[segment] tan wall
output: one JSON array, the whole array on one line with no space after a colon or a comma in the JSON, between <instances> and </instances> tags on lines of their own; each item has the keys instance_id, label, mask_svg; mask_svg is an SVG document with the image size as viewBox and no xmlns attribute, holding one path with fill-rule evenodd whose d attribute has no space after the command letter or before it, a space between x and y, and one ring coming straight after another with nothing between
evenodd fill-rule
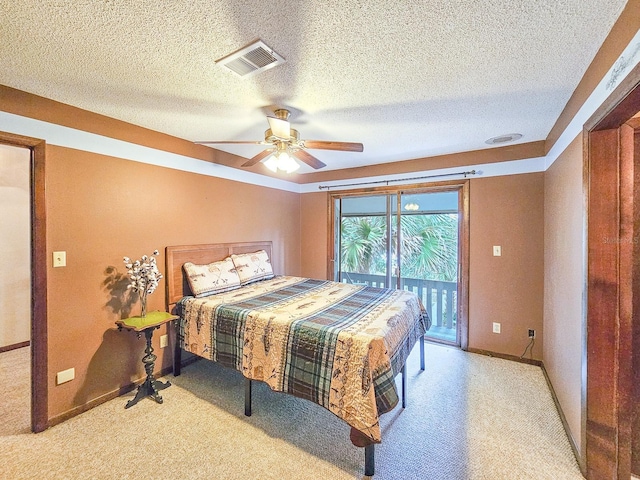
<instances>
[{"instance_id":1,"label":"tan wall","mask_svg":"<svg viewBox=\"0 0 640 480\"><path fill-rule=\"evenodd\" d=\"M275 272L298 275L300 271L300 202L297 194L234 182L60 147L48 146L46 162L47 212L47 252L62 250L67 251L67 268L48 269L49 414L52 418L142 377L143 340L138 340L133 333L116 331L114 322L129 311L122 308L122 296L108 287L115 273L125 274L122 256L137 258L156 249L162 252L157 262L164 273L164 248L169 245L261 240L272 240L274 244L273 260ZM170 366L170 351L159 349L159 335L166 332L164 328L154 334L157 359L156 369ZM161 280L161 288L149 297L149 310L163 309L165 281ZM54 385L56 372L72 367L76 368L76 379L59 386ZM133 315L139 311L137 303L133 308Z\"/></svg>"},{"instance_id":2,"label":"tan wall","mask_svg":"<svg viewBox=\"0 0 640 480\"><path fill-rule=\"evenodd\" d=\"M543 327L543 201L544 184L542 173L528 174L470 180L470 269L469 348L485 350L510 355L521 355L528 342L527 329L534 328L537 336L532 358L542 359ZM327 241L327 193L312 193L302 195L303 214L301 235L302 243L302 273L306 276L326 275ZM502 245L502 257L492 257L492 245ZM501 323L502 334L492 334L493 321Z\"/></svg>"},{"instance_id":3,"label":"tan wall","mask_svg":"<svg viewBox=\"0 0 640 480\"><path fill-rule=\"evenodd\" d=\"M30 340L30 255L30 150L23 148L0 145L0 217L2 224L0 231L0 303L0 347L4 347L19 344Z\"/></svg>"},{"instance_id":4,"label":"tan wall","mask_svg":"<svg viewBox=\"0 0 640 480\"><path fill-rule=\"evenodd\" d=\"M328 204L328 192L317 192L301 195L301 275L305 277L323 279L327 279Z\"/></svg>"},{"instance_id":5,"label":"tan wall","mask_svg":"<svg viewBox=\"0 0 640 480\"><path fill-rule=\"evenodd\" d=\"M469 291L469 348L520 356L528 343L528 329L536 329L536 341L532 359L542 359L543 339L543 208L544 178L542 172L530 174L472 179L470 187L470 268ZM493 245L502 246L502 256L494 258L492 250ZM492 322L501 323L501 334L492 333Z\"/></svg>"},{"instance_id":6,"label":"tan wall","mask_svg":"<svg viewBox=\"0 0 640 480\"><path fill-rule=\"evenodd\" d=\"M582 172L583 165L582 146L582 135L579 135L545 173L545 292L544 320L545 338L543 357L545 366L570 429L570 433L579 451L584 447L581 443L581 414L583 323L583 290L585 281L583 232L584 226Z\"/></svg>"}]
</instances>

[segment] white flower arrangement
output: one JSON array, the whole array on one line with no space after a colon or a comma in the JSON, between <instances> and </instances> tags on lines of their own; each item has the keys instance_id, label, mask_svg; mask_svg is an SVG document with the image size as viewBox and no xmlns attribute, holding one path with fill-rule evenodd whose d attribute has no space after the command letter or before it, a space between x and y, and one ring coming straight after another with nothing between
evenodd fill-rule
<instances>
[{"instance_id":1,"label":"white flower arrangement","mask_svg":"<svg viewBox=\"0 0 640 480\"><path fill-rule=\"evenodd\" d=\"M158 250L154 250L151 256L144 255L138 260L132 262L130 258L125 256L124 261L130 279L130 283L126 288L138 293L141 301L142 309L142 317L146 316L146 305L147 295L153 293L158 286L160 279L164 277L159 271L157 267L156 258L159 254Z\"/></svg>"}]
</instances>

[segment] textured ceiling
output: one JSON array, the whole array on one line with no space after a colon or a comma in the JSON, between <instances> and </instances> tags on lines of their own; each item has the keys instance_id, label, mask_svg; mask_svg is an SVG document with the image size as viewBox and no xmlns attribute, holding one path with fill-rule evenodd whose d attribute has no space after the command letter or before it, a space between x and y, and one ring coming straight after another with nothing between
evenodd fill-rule
<instances>
[{"instance_id":1,"label":"textured ceiling","mask_svg":"<svg viewBox=\"0 0 640 480\"><path fill-rule=\"evenodd\" d=\"M304 139L363 142L364 154L311 150L329 170L486 148L487 138L510 133L524 134L517 144L545 139L627 1L621 0L438 0L409 2L374 0L243 1L239 0L138 1L132 0L0 0L0 83L189 140L261 140L268 125L265 116L271 106L291 108L291 122ZM248 79L241 79L213 62L259 38L284 57L287 63ZM219 146L224 150L250 158L261 150L261 146Z\"/></svg>"}]
</instances>

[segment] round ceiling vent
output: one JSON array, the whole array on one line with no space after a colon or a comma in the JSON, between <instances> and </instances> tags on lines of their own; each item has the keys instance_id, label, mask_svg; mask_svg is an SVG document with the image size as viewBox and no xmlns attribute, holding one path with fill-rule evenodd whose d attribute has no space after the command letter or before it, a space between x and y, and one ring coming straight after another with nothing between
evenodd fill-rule
<instances>
[{"instance_id":1,"label":"round ceiling vent","mask_svg":"<svg viewBox=\"0 0 640 480\"><path fill-rule=\"evenodd\" d=\"M506 134L493 137L485 141L486 144L492 145L501 144L518 140L522 138L522 134L516 133L509 133L511 134Z\"/></svg>"}]
</instances>

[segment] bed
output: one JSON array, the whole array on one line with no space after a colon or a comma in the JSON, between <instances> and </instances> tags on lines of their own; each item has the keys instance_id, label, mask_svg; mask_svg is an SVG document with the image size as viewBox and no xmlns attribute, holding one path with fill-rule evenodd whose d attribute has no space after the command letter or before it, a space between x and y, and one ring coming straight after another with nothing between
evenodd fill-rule
<instances>
[{"instance_id":1,"label":"bed","mask_svg":"<svg viewBox=\"0 0 640 480\"><path fill-rule=\"evenodd\" d=\"M405 361L417 341L420 345L421 369L424 369L424 334L431 322L418 297L414 293L291 276L274 275L270 262L273 251L272 243L267 241L166 247L167 304L169 311L180 317L174 356L174 375L179 375L183 350L240 371L245 378L245 415L251 415L251 381L264 381L272 389L312 401L331 411L351 426L351 442L365 449L365 475L374 475L374 445L381 442L379 416L395 407L399 400L394 377L402 372L402 402L405 406L406 386ZM206 280L215 271L215 281Z\"/></svg>"}]
</instances>

